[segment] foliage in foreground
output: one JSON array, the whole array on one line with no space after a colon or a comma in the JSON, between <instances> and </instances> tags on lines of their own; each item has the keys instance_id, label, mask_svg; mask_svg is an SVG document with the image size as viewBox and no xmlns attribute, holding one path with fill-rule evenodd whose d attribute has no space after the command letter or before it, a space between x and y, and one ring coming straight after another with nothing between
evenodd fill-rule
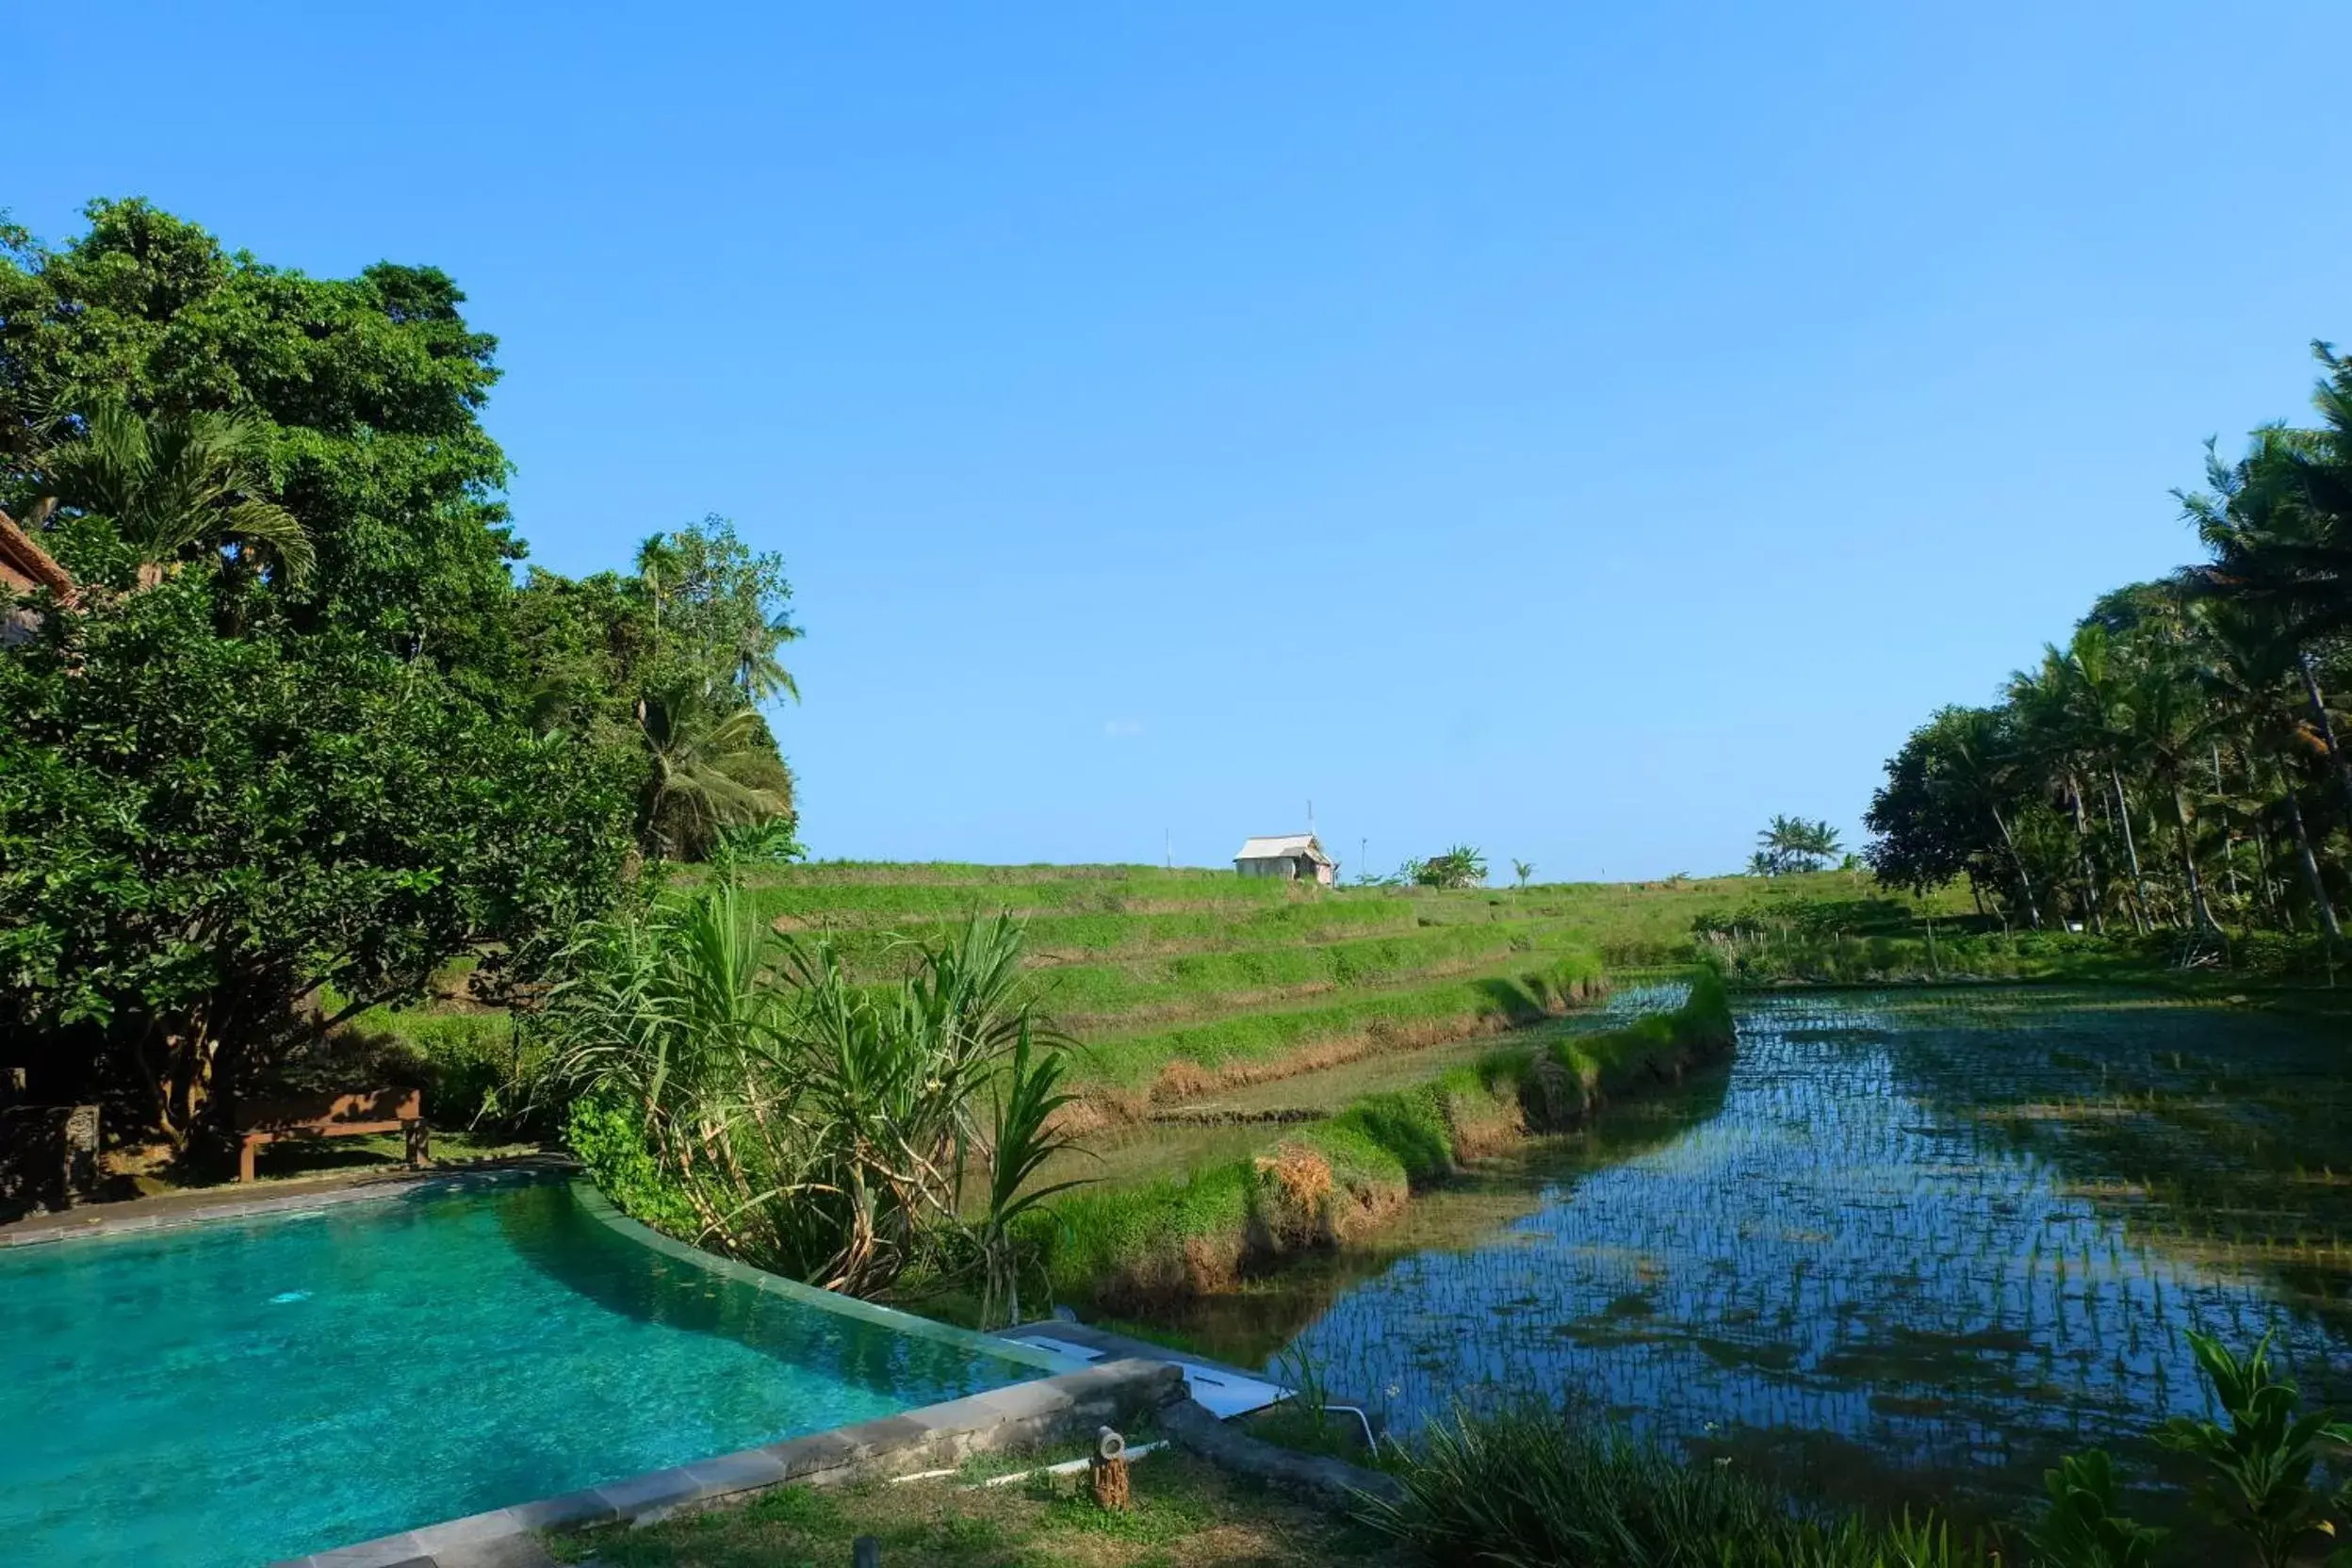
<instances>
[{"instance_id":1,"label":"foliage in foreground","mask_svg":"<svg viewBox=\"0 0 2352 1568\"><path fill-rule=\"evenodd\" d=\"M2005 1560L1999 1541L1959 1533L1932 1514L1886 1520L1808 1507L1721 1461L1687 1463L1609 1425L1590 1426L1553 1409L1532 1407L1492 1413L1461 1413L1433 1425L1393 1469L1405 1487L1398 1501L1365 1500L1359 1514L1371 1527L1439 1562L1525 1568L1986 1568ZM2242 1359L2208 1334L2190 1339L2222 1420L2174 1418L2159 1440L2201 1462L2200 1502L2211 1519L2244 1541L2257 1568L2283 1568L2309 1545L2332 1544L2347 1510L2347 1488L2330 1493L2318 1482L2328 1461L2352 1440L2352 1428L2301 1408L2299 1391L2269 1365L2267 1341ZM2126 1516L2110 1457L2096 1449L2068 1458L2044 1477L2049 1501L2022 1531L2028 1552L2015 1555L2042 1568L2152 1568L2168 1560L2164 1533ZM2326 1560L2334 1568L2352 1560L2342 1548Z\"/></svg>"},{"instance_id":2,"label":"foliage in foreground","mask_svg":"<svg viewBox=\"0 0 2352 1568\"><path fill-rule=\"evenodd\" d=\"M550 1085L577 1095L569 1140L601 1187L637 1217L776 1271L852 1295L873 1296L915 1269L940 1280L980 1275L996 1303L1017 1314L1021 1220L1039 1196L1027 1184L1061 1141L1047 1124L1063 1103L1060 1054L1038 1022L1021 979L1021 930L1009 917L972 920L953 939L923 949L910 979L880 988L852 984L829 944L783 942L754 919L738 886L727 881L590 925L569 956L570 973L550 991L546 1021L555 1044ZM965 1217L966 1184L977 1173L983 1203L976 1221Z\"/></svg>"}]
</instances>

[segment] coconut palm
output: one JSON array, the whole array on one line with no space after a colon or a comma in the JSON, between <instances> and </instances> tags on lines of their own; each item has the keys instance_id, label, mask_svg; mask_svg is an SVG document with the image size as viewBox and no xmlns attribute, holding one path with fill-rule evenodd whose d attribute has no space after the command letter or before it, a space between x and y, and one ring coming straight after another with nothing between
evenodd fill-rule
<instances>
[{"instance_id":1,"label":"coconut palm","mask_svg":"<svg viewBox=\"0 0 2352 1568\"><path fill-rule=\"evenodd\" d=\"M699 683L684 682L663 694L641 698L636 709L651 765L639 801L638 841L646 852L679 858L698 857L727 829L754 825L791 815L792 808L792 781L762 717L754 708L728 706Z\"/></svg>"},{"instance_id":2,"label":"coconut palm","mask_svg":"<svg viewBox=\"0 0 2352 1568\"><path fill-rule=\"evenodd\" d=\"M1815 821L1776 813L1758 836L1759 848L1751 865L1752 872L1767 875L1820 870L1837 860L1843 852L1838 832L1827 821Z\"/></svg>"},{"instance_id":3,"label":"coconut palm","mask_svg":"<svg viewBox=\"0 0 2352 1568\"><path fill-rule=\"evenodd\" d=\"M2080 782L2089 736L2076 721L2069 659L2057 648L2046 645L2040 669L2013 673L2008 689L2009 702L2017 715L2021 752L2045 774L2045 786L2063 792L2072 823L2081 903L2095 931L2105 934L2100 886L2091 857L2085 808Z\"/></svg>"},{"instance_id":4,"label":"coconut palm","mask_svg":"<svg viewBox=\"0 0 2352 1568\"><path fill-rule=\"evenodd\" d=\"M2299 645L2352 631L2352 360L2339 358L2327 344L2314 343L2313 351L2327 370L2312 398L2322 424L2307 431L2271 425L2255 433L2246 456L2234 465L2223 465L2208 445L2208 492L2179 498L2214 559L2184 574L2194 592L2264 610Z\"/></svg>"},{"instance_id":5,"label":"coconut palm","mask_svg":"<svg viewBox=\"0 0 2352 1568\"><path fill-rule=\"evenodd\" d=\"M86 416L82 438L59 443L49 451L42 465L43 496L31 514L34 527L60 507L105 517L140 558L142 582L153 583L169 565L208 550L270 562L289 583L306 579L316 561L312 542L298 519L264 495L265 435L259 424L209 411L143 417L117 402L99 404Z\"/></svg>"}]
</instances>

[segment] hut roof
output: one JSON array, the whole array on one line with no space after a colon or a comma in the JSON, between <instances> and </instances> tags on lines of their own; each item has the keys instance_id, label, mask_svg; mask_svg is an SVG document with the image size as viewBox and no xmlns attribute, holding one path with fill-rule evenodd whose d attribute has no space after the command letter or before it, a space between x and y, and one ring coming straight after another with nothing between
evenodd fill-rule
<instances>
[{"instance_id":1,"label":"hut roof","mask_svg":"<svg viewBox=\"0 0 2352 1568\"><path fill-rule=\"evenodd\" d=\"M1247 839L1234 859L1241 860L1294 858L1302 855L1320 864L1331 864L1314 834L1293 834L1275 836L1257 836Z\"/></svg>"}]
</instances>

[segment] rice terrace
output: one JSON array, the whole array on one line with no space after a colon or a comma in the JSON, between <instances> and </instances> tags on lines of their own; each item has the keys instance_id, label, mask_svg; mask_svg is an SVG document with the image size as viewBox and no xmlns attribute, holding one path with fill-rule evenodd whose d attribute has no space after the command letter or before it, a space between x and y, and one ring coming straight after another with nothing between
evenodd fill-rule
<instances>
[{"instance_id":1,"label":"rice terrace","mask_svg":"<svg viewBox=\"0 0 2352 1568\"><path fill-rule=\"evenodd\" d=\"M2282 0L2228 29L2188 8L1768 8L844 9L285 14L129 1L99 29L68 8L10 26L29 150L0 184L0 1568L2352 1568L2352 357L2309 334L2343 318L2333 103L2277 68L2352 50L2352 12Z\"/></svg>"}]
</instances>

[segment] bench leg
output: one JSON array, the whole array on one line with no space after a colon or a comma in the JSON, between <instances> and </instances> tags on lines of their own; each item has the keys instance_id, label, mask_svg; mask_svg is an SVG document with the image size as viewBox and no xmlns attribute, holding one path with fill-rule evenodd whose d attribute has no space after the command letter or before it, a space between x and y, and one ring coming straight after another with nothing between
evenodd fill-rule
<instances>
[{"instance_id":1,"label":"bench leg","mask_svg":"<svg viewBox=\"0 0 2352 1568\"><path fill-rule=\"evenodd\" d=\"M238 1181L242 1183L252 1183L255 1178L255 1153L258 1144L266 1140L248 1134L240 1140Z\"/></svg>"},{"instance_id":2,"label":"bench leg","mask_svg":"<svg viewBox=\"0 0 2352 1568\"><path fill-rule=\"evenodd\" d=\"M430 1163L430 1133L426 1123L420 1119L404 1122L408 1164L415 1168L425 1168Z\"/></svg>"}]
</instances>

